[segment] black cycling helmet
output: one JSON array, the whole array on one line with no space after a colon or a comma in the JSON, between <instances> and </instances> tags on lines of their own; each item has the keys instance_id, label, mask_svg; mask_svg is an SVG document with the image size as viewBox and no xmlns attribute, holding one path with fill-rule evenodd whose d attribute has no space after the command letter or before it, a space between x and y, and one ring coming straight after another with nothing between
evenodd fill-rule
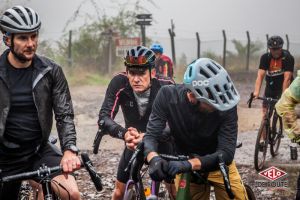
<instances>
[{"instance_id":1,"label":"black cycling helmet","mask_svg":"<svg viewBox=\"0 0 300 200\"><path fill-rule=\"evenodd\" d=\"M154 67L155 61L155 55L153 51L143 46L137 46L128 50L124 59L124 63L127 68L138 68L143 69L147 68L151 69Z\"/></svg>"},{"instance_id":2,"label":"black cycling helmet","mask_svg":"<svg viewBox=\"0 0 300 200\"><path fill-rule=\"evenodd\" d=\"M282 48L282 47L284 43L283 39L279 36L275 36L277 35L273 36L268 39L268 43L267 44L269 49L275 49Z\"/></svg>"}]
</instances>

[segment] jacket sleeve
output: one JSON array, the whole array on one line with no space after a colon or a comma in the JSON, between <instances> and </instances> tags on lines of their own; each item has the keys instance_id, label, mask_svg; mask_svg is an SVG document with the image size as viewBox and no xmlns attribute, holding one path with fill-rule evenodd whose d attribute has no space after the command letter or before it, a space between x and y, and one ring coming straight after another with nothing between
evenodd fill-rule
<instances>
[{"instance_id":1,"label":"jacket sleeve","mask_svg":"<svg viewBox=\"0 0 300 200\"><path fill-rule=\"evenodd\" d=\"M197 157L200 159L201 163L201 168L205 171L212 171L212 169L216 169L218 165L219 161L217 156L222 153L224 162L228 165L232 162L234 157L236 146L237 135L238 127L237 123L238 119L237 114L237 108L235 107L224 113L222 113L223 122L220 127L218 134L218 143L217 148L215 153L203 156Z\"/></svg>"},{"instance_id":2,"label":"jacket sleeve","mask_svg":"<svg viewBox=\"0 0 300 200\"><path fill-rule=\"evenodd\" d=\"M160 141L164 141L166 137L166 134L169 134L169 131L167 131L166 123L167 121L167 111L168 113L167 104L164 102L167 102L166 98L167 92L167 87L169 86L163 86L159 91L156 97L152 107L152 111L148 121L146 133L144 137L143 136L144 148L144 153L146 157L150 152L157 152L158 148L158 144Z\"/></svg>"},{"instance_id":3,"label":"jacket sleeve","mask_svg":"<svg viewBox=\"0 0 300 200\"><path fill-rule=\"evenodd\" d=\"M99 113L99 118L98 123L99 125L100 120L104 120L104 129L113 137L121 139L124 139L124 134L125 134L127 130L119 124L114 121L115 116L118 112L120 104L120 94L124 88L125 86L124 81L122 81L122 75L117 75L110 82L105 95L105 98Z\"/></svg>"},{"instance_id":4,"label":"jacket sleeve","mask_svg":"<svg viewBox=\"0 0 300 200\"><path fill-rule=\"evenodd\" d=\"M282 117L283 121L283 126L285 131L292 140L296 135L300 135L300 128L297 124L297 115L295 111L295 107L300 101L300 77L298 76L292 83L289 87L289 88L285 90L278 102L275 105L278 115ZM300 73L299 70L298 73Z\"/></svg>"},{"instance_id":5,"label":"jacket sleeve","mask_svg":"<svg viewBox=\"0 0 300 200\"><path fill-rule=\"evenodd\" d=\"M55 116L56 121L56 125L60 142L61 148L63 151L65 147L71 145L76 145L76 134L74 122L74 112L70 93L67 81L61 67L56 66L53 72L53 85L52 90L53 104L53 108Z\"/></svg>"}]
</instances>

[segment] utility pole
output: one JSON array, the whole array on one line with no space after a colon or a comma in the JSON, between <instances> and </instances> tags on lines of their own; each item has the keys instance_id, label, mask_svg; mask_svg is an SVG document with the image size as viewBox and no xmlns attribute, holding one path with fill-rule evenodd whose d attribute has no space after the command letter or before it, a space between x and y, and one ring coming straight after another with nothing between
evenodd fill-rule
<instances>
[{"instance_id":1,"label":"utility pole","mask_svg":"<svg viewBox=\"0 0 300 200\"><path fill-rule=\"evenodd\" d=\"M200 47L201 43L199 34L200 33L196 32L197 44L197 58L200 58Z\"/></svg>"},{"instance_id":2,"label":"utility pole","mask_svg":"<svg viewBox=\"0 0 300 200\"><path fill-rule=\"evenodd\" d=\"M145 28L146 26L150 26L152 21L152 14L139 14L137 15L136 16L137 19L136 24L139 25L141 27L142 43L143 46L146 46L146 33Z\"/></svg>"},{"instance_id":3,"label":"utility pole","mask_svg":"<svg viewBox=\"0 0 300 200\"><path fill-rule=\"evenodd\" d=\"M226 46L227 40L225 30L222 30L223 36L223 42L224 40L223 47L223 66L225 69L226 65Z\"/></svg>"},{"instance_id":4,"label":"utility pole","mask_svg":"<svg viewBox=\"0 0 300 200\"><path fill-rule=\"evenodd\" d=\"M68 63L69 67L72 67L72 30L70 30L69 32L69 36L68 51Z\"/></svg>"},{"instance_id":5,"label":"utility pole","mask_svg":"<svg viewBox=\"0 0 300 200\"><path fill-rule=\"evenodd\" d=\"M249 31L246 31L247 37L247 53L246 57L247 55L246 60L246 70L249 71L249 67L250 53L250 47L251 43Z\"/></svg>"},{"instance_id":6,"label":"utility pole","mask_svg":"<svg viewBox=\"0 0 300 200\"><path fill-rule=\"evenodd\" d=\"M290 45L289 41L289 37L287 33L286 35L286 39L287 45L287 49L289 52L289 43Z\"/></svg>"},{"instance_id":7,"label":"utility pole","mask_svg":"<svg viewBox=\"0 0 300 200\"><path fill-rule=\"evenodd\" d=\"M108 59L107 72L110 74L112 71L112 50L113 36L114 36L118 33L114 32L113 31L111 27L106 31L101 33L101 35L105 36L106 38L107 36L108 42Z\"/></svg>"},{"instance_id":8,"label":"utility pole","mask_svg":"<svg viewBox=\"0 0 300 200\"><path fill-rule=\"evenodd\" d=\"M171 20L171 29L168 29L170 36L171 40L172 56L174 67L176 67L176 62L175 47L175 41L174 43L175 31L174 33L175 26L173 22L173 20Z\"/></svg>"}]
</instances>

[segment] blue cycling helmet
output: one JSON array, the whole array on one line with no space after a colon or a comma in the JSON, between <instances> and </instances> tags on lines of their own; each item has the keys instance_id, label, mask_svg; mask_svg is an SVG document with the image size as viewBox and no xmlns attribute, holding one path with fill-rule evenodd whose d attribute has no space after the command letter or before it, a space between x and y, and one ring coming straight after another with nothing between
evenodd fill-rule
<instances>
[{"instance_id":1,"label":"blue cycling helmet","mask_svg":"<svg viewBox=\"0 0 300 200\"><path fill-rule=\"evenodd\" d=\"M150 49L154 52L156 53L157 52L161 53L162 55L163 51L163 47L159 44L153 44Z\"/></svg>"},{"instance_id":2,"label":"blue cycling helmet","mask_svg":"<svg viewBox=\"0 0 300 200\"><path fill-rule=\"evenodd\" d=\"M214 61L208 58L199 58L190 64L187 68L185 73L183 82L186 87L194 94L198 101L207 103L215 108L220 111L225 111L230 109L237 105L240 99L240 97L236 89L227 72L221 65Z\"/></svg>"}]
</instances>

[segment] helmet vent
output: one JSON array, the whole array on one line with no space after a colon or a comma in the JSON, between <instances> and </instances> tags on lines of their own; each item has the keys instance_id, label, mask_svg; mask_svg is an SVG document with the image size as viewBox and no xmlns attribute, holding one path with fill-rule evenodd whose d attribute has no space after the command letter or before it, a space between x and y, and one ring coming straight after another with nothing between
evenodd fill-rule
<instances>
[{"instance_id":1,"label":"helmet vent","mask_svg":"<svg viewBox=\"0 0 300 200\"><path fill-rule=\"evenodd\" d=\"M226 93L229 99L232 100L233 100L233 97L229 91L226 92Z\"/></svg>"},{"instance_id":2,"label":"helmet vent","mask_svg":"<svg viewBox=\"0 0 300 200\"><path fill-rule=\"evenodd\" d=\"M215 101L213 94L210 89L210 88L207 87L205 88L207 93L208 93L208 98L211 100Z\"/></svg>"},{"instance_id":3,"label":"helmet vent","mask_svg":"<svg viewBox=\"0 0 300 200\"><path fill-rule=\"evenodd\" d=\"M192 67L190 67L189 70L189 77L193 76L192 75Z\"/></svg>"},{"instance_id":4,"label":"helmet vent","mask_svg":"<svg viewBox=\"0 0 300 200\"><path fill-rule=\"evenodd\" d=\"M220 70L221 70L220 66L214 62L212 60L211 62Z\"/></svg>"},{"instance_id":5,"label":"helmet vent","mask_svg":"<svg viewBox=\"0 0 300 200\"><path fill-rule=\"evenodd\" d=\"M221 95L219 96L223 104L228 103L224 95Z\"/></svg>"},{"instance_id":6,"label":"helmet vent","mask_svg":"<svg viewBox=\"0 0 300 200\"><path fill-rule=\"evenodd\" d=\"M229 84L231 81L230 79L227 75L226 78Z\"/></svg>"},{"instance_id":7,"label":"helmet vent","mask_svg":"<svg viewBox=\"0 0 300 200\"><path fill-rule=\"evenodd\" d=\"M209 74L202 69L200 69L200 74L207 78L210 78Z\"/></svg>"},{"instance_id":8,"label":"helmet vent","mask_svg":"<svg viewBox=\"0 0 300 200\"><path fill-rule=\"evenodd\" d=\"M217 70L215 69L209 64L206 66L208 67L210 71L213 71L211 72L215 75L219 72L215 71Z\"/></svg>"},{"instance_id":9,"label":"helmet vent","mask_svg":"<svg viewBox=\"0 0 300 200\"><path fill-rule=\"evenodd\" d=\"M217 92L221 92L221 91L218 85L214 85L215 88Z\"/></svg>"},{"instance_id":10,"label":"helmet vent","mask_svg":"<svg viewBox=\"0 0 300 200\"><path fill-rule=\"evenodd\" d=\"M196 89L197 93L201 96L203 96L203 94L201 90L200 89Z\"/></svg>"},{"instance_id":11,"label":"helmet vent","mask_svg":"<svg viewBox=\"0 0 300 200\"><path fill-rule=\"evenodd\" d=\"M227 84L224 84L223 86L225 91L228 91L229 89Z\"/></svg>"}]
</instances>

